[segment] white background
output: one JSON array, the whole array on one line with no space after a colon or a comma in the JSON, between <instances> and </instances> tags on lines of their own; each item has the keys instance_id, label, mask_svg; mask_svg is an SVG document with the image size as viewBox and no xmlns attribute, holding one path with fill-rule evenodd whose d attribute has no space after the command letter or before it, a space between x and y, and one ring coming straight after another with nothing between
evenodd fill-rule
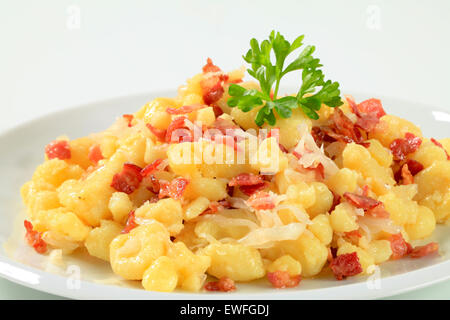
<instances>
[{"instance_id":1,"label":"white background","mask_svg":"<svg viewBox=\"0 0 450 320\"><path fill-rule=\"evenodd\" d=\"M264 39L274 27L290 39L302 34L306 35L306 43L316 45L327 77L340 82L343 93L366 92L368 97L384 95L441 107L450 110L449 89L450 59L450 1L352 1L245 1L241 0L165 1L100 1L62 0L48 1L0 0L0 131L53 111L97 100L155 90L176 88L188 77L198 72L208 56L226 71L243 65L241 56L247 50L249 38ZM20 287L0 281L0 293L8 297L35 297L26 289L11 290ZM450 298L450 282L435 288L446 298ZM427 298L436 290L420 290L415 297ZM131 113L140 106L130 106Z\"/></svg>"}]
</instances>

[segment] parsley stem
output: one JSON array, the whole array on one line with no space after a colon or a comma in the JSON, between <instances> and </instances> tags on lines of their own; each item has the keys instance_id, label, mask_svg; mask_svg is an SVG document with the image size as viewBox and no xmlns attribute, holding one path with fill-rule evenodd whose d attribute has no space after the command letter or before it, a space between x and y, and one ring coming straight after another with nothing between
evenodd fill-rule
<instances>
[{"instance_id":1,"label":"parsley stem","mask_svg":"<svg viewBox=\"0 0 450 320\"><path fill-rule=\"evenodd\" d=\"M277 99L277 95L279 88L280 80L282 79L278 79L276 83L276 85L274 93L272 100L273 101Z\"/></svg>"}]
</instances>

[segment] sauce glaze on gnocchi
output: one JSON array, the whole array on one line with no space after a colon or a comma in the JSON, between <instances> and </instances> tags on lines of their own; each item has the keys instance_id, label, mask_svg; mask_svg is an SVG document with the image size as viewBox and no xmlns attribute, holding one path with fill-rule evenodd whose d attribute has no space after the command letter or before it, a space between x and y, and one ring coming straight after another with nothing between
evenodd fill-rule
<instances>
[{"instance_id":1,"label":"sauce glaze on gnocchi","mask_svg":"<svg viewBox=\"0 0 450 320\"><path fill-rule=\"evenodd\" d=\"M179 88L177 98L156 98L133 114L121 116L108 130L73 140L62 136L45 147L46 158L21 190L30 217L25 222L27 242L42 254L57 248L68 254L76 250L86 250L90 255L109 262L113 271L125 279L140 280L145 290L169 292L178 289L190 291L234 291L239 283L264 278L275 288L297 287L302 279L328 273L340 280L373 272L373 266L391 259L417 258L437 253L439 244L433 242L421 247L412 247L412 241L429 237L437 224L450 220L450 139L435 140L423 137L420 128L407 120L385 113L379 100L371 98L358 104L348 95L340 108L321 107L319 120L311 120L299 109L294 110L291 119L277 119L276 128L266 125L259 129L254 121L257 108L247 112L227 106L227 87L234 82L246 88L257 88L256 82L242 82L244 69L224 73L209 60L202 73L196 75Z\"/></svg>"}]
</instances>

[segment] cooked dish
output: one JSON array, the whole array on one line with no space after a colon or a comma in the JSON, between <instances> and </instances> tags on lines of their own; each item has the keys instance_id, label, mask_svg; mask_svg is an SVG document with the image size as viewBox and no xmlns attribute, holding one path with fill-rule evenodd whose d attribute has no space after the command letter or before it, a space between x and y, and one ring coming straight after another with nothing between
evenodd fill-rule
<instances>
[{"instance_id":1,"label":"cooked dish","mask_svg":"<svg viewBox=\"0 0 450 320\"><path fill-rule=\"evenodd\" d=\"M341 97L338 83L325 79L319 59L313 57L314 47L306 45L289 64L286 59L303 46L303 35L291 43L278 33L272 32L268 39L260 43L253 38L244 60L251 65L247 72L257 81L244 81L245 68L225 73L209 59L201 72L186 81L175 98L156 98L134 113L121 116L107 130L74 140L62 136L45 146L45 160L20 190L29 215L25 221L26 241L41 255L57 250L65 255L81 249L109 263L113 271L125 279L141 281L145 290L169 292L178 289L190 291L234 291L241 283L263 278L275 288L301 287L301 279L328 276L341 280L374 272L374 266L389 260L438 256L439 245L433 241L421 246L414 245L414 240L425 239L432 234L437 223L447 223L450 218L450 139L425 138L419 127L407 120L386 113L380 100L373 98L358 103L350 96ZM286 74L301 70L301 84L297 93L282 96L279 92L281 80Z\"/></svg>"}]
</instances>

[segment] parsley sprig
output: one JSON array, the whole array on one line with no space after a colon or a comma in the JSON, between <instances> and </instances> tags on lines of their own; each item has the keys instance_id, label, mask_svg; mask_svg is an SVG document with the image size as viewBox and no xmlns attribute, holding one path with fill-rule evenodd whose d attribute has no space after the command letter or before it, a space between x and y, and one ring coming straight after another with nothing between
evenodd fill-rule
<instances>
[{"instance_id":1,"label":"parsley sprig","mask_svg":"<svg viewBox=\"0 0 450 320\"><path fill-rule=\"evenodd\" d=\"M321 68L320 60L312 56L315 50L314 46L305 46L296 59L284 67L287 57L297 49L303 46L304 35L299 36L291 43L284 38L279 32L272 31L268 40L263 40L260 45L254 37L250 42L251 47L243 58L252 68L247 70L250 75L259 81L261 90L248 89L236 84L231 84L229 88L230 97L227 102L230 107L237 107L244 112L248 112L257 106L263 106L256 115L255 122L258 126L262 126L265 122L273 126L276 122L275 111L282 119L291 117L293 108L301 108L308 117L314 119L320 118L317 112L323 104L333 108L342 105L340 97L339 83L329 80L325 81ZM289 73L298 70L302 70L302 83L296 96L277 97L282 77ZM272 63L271 55L273 51L275 58L275 64Z\"/></svg>"}]
</instances>

